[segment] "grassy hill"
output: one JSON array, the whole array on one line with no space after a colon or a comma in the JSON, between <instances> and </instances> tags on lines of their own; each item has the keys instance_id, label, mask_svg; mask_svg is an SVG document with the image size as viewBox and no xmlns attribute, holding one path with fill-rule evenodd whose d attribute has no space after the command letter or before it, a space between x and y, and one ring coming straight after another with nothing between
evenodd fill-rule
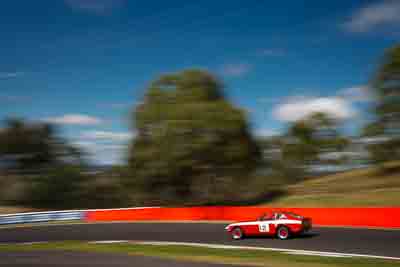
<instances>
[{"instance_id":1,"label":"grassy hill","mask_svg":"<svg viewBox=\"0 0 400 267\"><path fill-rule=\"evenodd\" d=\"M359 170L355 170L343 173L317 178L311 179L286 187L287 194L270 202L262 203L262 205L268 205L286 207L351 207L374 206L400 206L400 162L393 162L385 165L384 168L371 168Z\"/></svg>"}]
</instances>

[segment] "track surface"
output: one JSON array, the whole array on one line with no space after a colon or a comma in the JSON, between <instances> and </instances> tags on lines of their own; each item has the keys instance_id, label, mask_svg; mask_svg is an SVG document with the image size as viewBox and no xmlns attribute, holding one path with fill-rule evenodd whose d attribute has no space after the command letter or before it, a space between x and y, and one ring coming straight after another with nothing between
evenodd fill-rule
<instances>
[{"instance_id":1,"label":"track surface","mask_svg":"<svg viewBox=\"0 0 400 267\"><path fill-rule=\"evenodd\" d=\"M106 254L79 252L42 251L40 252L12 252L0 253L0 266L9 267L23 267L54 266L61 267L65 266L84 267L102 266L123 267L205 267L234 267L230 265L224 265L175 261L148 257L134 256L114 254Z\"/></svg>"},{"instance_id":2,"label":"track surface","mask_svg":"<svg viewBox=\"0 0 400 267\"><path fill-rule=\"evenodd\" d=\"M224 230L224 224L178 223L116 223L114 224L88 224L48 226L0 229L0 243L9 242L28 242L51 241L78 240L87 241L112 240L164 241L191 242L266 247L321 251L347 253L368 254L381 256L400 257L400 231L390 230L351 229L331 228L317 228L309 235L284 241L271 238L251 238L238 241L232 241Z\"/></svg>"}]
</instances>

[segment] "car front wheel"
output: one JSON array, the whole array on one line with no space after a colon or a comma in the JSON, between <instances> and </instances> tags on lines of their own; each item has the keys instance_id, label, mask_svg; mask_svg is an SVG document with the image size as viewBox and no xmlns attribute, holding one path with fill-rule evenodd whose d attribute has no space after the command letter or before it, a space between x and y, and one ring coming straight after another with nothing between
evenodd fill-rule
<instances>
[{"instance_id":1,"label":"car front wheel","mask_svg":"<svg viewBox=\"0 0 400 267\"><path fill-rule=\"evenodd\" d=\"M234 228L231 233L232 237L232 239L237 240L242 239L243 237L243 233L241 229L242 228L236 227L238 228Z\"/></svg>"},{"instance_id":2,"label":"car front wheel","mask_svg":"<svg viewBox=\"0 0 400 267\"><path fill-rule=\"evenodd\" d=\"M290 234L290 233L289 229L285 226L280 226L277 230L277 237L282 240L285 240L289 238Z\"/></svg>"}]
</instances>

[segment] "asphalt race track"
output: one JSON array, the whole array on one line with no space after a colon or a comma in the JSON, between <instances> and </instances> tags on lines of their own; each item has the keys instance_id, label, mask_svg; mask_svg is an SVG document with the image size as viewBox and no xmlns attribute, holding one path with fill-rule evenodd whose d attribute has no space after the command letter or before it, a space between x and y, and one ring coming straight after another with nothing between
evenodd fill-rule
<instances>
[{"instance_id":1,"label":"asphalt race track","mask_svg":"<svg viewBox=\"0 0 400 267\"><path fill-rule=\"evenodd\" d=\"M120 240L155 241L193 242L204 243L262 247L295 249L331 252L364 254L394 257L400 257L400 231L394 230L354 229L330 228L316 228L308 235L284 241L272 238L252 238L236 241L231 240L224 230L224 224L201 223L106 223L99 224L54 225L44 226L0 229L0 243L78 240L85 241Z\"/></svg>"}]
</instances>

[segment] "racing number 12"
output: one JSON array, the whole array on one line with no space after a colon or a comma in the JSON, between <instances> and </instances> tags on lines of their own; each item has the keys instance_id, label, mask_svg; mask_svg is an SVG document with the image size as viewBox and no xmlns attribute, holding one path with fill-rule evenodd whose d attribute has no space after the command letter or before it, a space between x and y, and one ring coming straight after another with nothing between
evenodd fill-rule
<instances>
[{"instance_id":1,"label":"racing number 12","mask_svg":"<svg viewBox=\"0 0 400 267\"><path fill-rule=\"evenodd\" d=\"M259 232L269 232L269 224L263 223L261 224L259 224Z\"/></svg>"}]
</instances>

